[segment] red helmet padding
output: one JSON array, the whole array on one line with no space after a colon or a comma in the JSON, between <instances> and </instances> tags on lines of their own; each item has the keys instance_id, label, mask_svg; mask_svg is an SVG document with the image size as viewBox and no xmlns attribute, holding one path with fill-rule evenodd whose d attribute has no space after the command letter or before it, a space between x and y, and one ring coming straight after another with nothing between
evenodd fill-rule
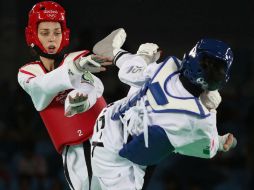
<instances>
[{"instance_id":1,"label":"red helmet padding","mask_svg":"<svg viewBox=\"0 0 254 190\"><path fill-rule=\"evenodd\" d=\"M46 49L43 47L38 38L38 31L37 33L38 25L39 23L45 21L59 22L61 24L62 32L62 40L59 48L57 53L58 53L65 47L69 45L69 36L70 30L67 28L66 23L65 11L63 7L56 3L51 1L45 1L35 4L29 13L28 24L25 31L27 45L32 47L37 46L45 53L47 53Z\"/></svg>"}]
</instances>

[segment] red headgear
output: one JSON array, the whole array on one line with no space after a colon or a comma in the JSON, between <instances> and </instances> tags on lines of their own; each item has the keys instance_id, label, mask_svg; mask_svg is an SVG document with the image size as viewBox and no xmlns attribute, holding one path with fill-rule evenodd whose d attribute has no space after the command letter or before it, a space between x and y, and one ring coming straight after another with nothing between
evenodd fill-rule
<instances>
[{"instance_id":1,"label":"red headgear","mask_svg":"<svg viewBox=\"0 0 254 190\"><path fill-rule=\"evenodd\" d=\"M38 38L37 31L38 25L40 22L47 21L58 22L61 24L62 32L62 40L59 48L57 53L58 53L65 47L69 45L69 35L70 31L67 27L66 24L65 11L63 7L56 3L51 1L44 1L38 3L34 5L29 14L28 26L27 26L25 31L26 39L27 44L32 47L37 46L42 52L47 54L47 50L43 47Z\"/></svg>"}]
</instances>

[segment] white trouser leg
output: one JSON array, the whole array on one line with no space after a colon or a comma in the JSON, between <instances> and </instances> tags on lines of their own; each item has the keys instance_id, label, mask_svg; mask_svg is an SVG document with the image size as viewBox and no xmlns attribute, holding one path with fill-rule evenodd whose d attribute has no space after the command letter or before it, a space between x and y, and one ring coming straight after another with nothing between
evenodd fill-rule
<instances>
[{"instance_id":1,"label":"white trouser leg","mask_svg":"<svg viewBox=\"0 0 254 190\"><path fill-rule=\"evenodd\" d=\"M100 184L98 177L97 177L93 175L92 177L91 186L91 190L102 190Z\"/></svg>"},{"instance_id":2,"label":"white trouser leg","mask_svg":"<svg viewBox=\"0 0 254 190\"><path fill-rule=\"evenodd\" d=\"M89 182L88 173L87 169L86 162L84 155L83 145L81 143L80 145L70 146L66 146L62 154L64 166L64 170L66 178L71 189L74 190L88 190L89 188Z\"/></svg>"},{"instance_id":3,"label":"white trouser leg","mask_svg":"<svg viewBox=\"0 0 254 190\"><path fill-rule=\"evenodd\" d=\"M115 121L108 119L110 115L110 108L107 110L103 110L97 120L97 124L94 130L91 140L92 145L91 150L91 160L92 168L94 176L98 177L102 190L141 190L143 185L143 179L145 172L145 168L137 165L123 157L119 156L118 152L121 147L121 144L123 144L123 139L118 134L118 138L115 136L111 138L117 138L119 141L116 140L113 145L109 143L109 137L108 136L110 127L112 128L121 130L119 125L119 121Z\"/></svg>"},{"instance_id":4,"label":"white trouser leg","mask_svg":"<svg viewBox=\"0 0 254 190\"><path fill-rule=\"evenodd\" d=\"M89 190L89 177L88 172L87 165L84 152L84 148L83 144L79 144L81 145L65 146L64 150L62 154L65 175L69 185L72 190ZM100 190L99 181L94 178L97 178L93 176L92 179L91 186L91 190Z\"/></svg>"},{"instance_id":5,"label":"white trouser leg","mask_svg":"<svg viewBox=\"0 0 254 190\"><path fill-rule=\"evenodd\" d=\"M133 182L133 178L131 181L130 177L132 177L128 175L128 176L116 178L108 178L102 177L98 178L101 186L102 190L137 190L134 183Z\"/></svg>"},{"instance_id":6,"label":"white trouser leg","mask_svg":"<svg viewBox=\"0 0 254 190\"><path fill-rule=\"evenodd\" d=\"M109 151L104 147L95 147L93 153L92 162L92 166L94 173L95 176L98 177L101 187L102 190L140 190L142 187L143 183L143 179L145 172L145 168L144 168L140 166L136 165L128 160L119 156L118 154L115 154Z\"/></svg>"}]
</instances>

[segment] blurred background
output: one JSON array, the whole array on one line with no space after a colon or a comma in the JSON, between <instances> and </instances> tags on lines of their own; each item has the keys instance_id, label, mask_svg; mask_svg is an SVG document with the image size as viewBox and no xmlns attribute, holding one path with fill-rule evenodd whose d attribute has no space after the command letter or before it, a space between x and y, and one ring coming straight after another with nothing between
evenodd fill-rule
<instances>
[{"instance_id":1,"label":"blurred background","mask_svg":"<svg viewBox=\"0 0 254 190\"><path fill-rule=\"evenodd\" d=\"M232 47L235 57L232 68L231 77L227 86L220 92L223 100L218 109L218 130L220 134L231 132L238 138L238 145L235 149L227 153L220 153L211 160L207 160L177 155L170 156L159 164L145 189L150 190L249 190L254 189L254 177L253 173L254 163L254 125L254 116L254 63L254 0L233 1L221 0L192 1L184 0L173 1L169 0L61 0L57 1L67 10L67 24L71 30L71 43L66 52L75 51L92 48L94 44L115 29L121 27L125 28L128 36L124 48L132 53L136 52L140 44L148 42L157 43L163 51L162 61L166 56L173 55L181 59L184 53L190 50L198 40L205 37L219 39L226 42ZM55 151L44 126L30 99L17 83L17 76L18 68L32 60L25 42L24 31L28 19L27 15L32 6L39 1L31 0L0 0L0 98L1 102L0 115L0 190L53 190L68 189L64 178L61 157ZM108 103L124 97L129 87L119 82L116 67L110 66L108 71L97 75L102 79L105 86L105 97Z\"/></svg>"}]
</instances>

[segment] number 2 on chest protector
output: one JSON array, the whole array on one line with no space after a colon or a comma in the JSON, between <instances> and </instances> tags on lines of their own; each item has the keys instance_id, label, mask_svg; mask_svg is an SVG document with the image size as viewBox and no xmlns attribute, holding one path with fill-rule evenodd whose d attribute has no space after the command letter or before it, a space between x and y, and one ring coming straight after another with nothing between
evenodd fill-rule
<instances>
[{"instance_id":1,"label":"number 2 on chest protector","mask_svg":"<svg viewBox=\"0 0 254 190\"><path fill-rule=\"evenodd\" d=\"M78 135L81 136L83 135L83 131L81 130L77 130Z\"/></svg>"}]
</instances>

